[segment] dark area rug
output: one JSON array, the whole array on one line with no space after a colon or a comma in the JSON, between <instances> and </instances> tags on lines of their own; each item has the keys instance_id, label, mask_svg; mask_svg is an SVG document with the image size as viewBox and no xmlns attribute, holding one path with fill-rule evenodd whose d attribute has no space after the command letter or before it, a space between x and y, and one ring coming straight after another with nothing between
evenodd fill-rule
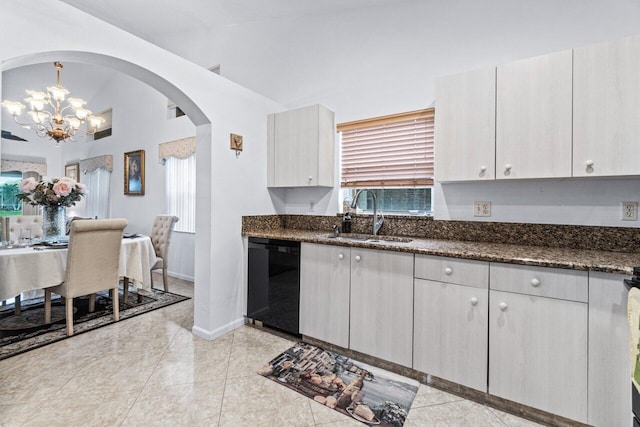
<instances>
[{"instance_id":1,"label":"dark area rug","mask_svg":"<svg viewBox=\"0 0 640 427\"><path fill-rule=\"evenodd\" d=\"M417 381L377 368L347 357L304 342L300 342L275 358L260 369L258 373L300 393L326 406L349 416L367 425L376 425L386 427L402 427L420 385Z\"/></svg>"},{"instance_id":2,"label":"dark area rug","mask_svg":"<svg viewBox=\"0 0 640 427\"><path fill-rule=\"evenodd\" d=\"M0 308L0 360L5 359L30 350L68 338L66 334L66 324L64 304L59 296L54 296L52 300L52 323L44 325L44 298L36 298L22 301L20 315L14 315L14 304L7 305ZM88 312L89 297L74 298L74 335L76 335L114 323L112 305L112 301L107 291L96 294L95 312ZM191 298L155 289L148 295L138 295L133 288L130 288L128 301L124 302L120 293L120 321L151 311L190 299Z\"/></svg>"}]
</instances>

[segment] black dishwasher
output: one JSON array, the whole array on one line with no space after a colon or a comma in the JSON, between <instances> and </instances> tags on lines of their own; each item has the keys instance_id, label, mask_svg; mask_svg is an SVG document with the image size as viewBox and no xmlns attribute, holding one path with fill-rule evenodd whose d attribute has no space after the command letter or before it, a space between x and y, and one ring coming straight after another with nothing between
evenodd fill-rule
<instances>
[{"instance_id":1,"label":"black dishwasher","mask_svg":"<svg viewBox=\"0 0 640 427\"><path fill-rule=\"evenodd\" d=\"M263 325L278 329L299 336L299 303L300 281L300 242L250 237L248 245L248 280L247 317L254 320L260 321Z\"/></svg>"}]
</instances>

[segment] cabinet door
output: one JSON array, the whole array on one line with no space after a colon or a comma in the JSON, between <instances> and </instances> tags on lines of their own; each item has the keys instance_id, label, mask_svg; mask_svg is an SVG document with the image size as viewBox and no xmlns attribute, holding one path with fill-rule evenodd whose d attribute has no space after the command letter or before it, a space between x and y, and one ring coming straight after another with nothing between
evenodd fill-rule
<instances>
[{"instance_id":1,"label":"cabinet door","mask_svg":"<svg viewBox=\"0 0 640 427\"><path fill-rule=\"evenodd\" d=\"M496 68L492 67L440 78L436 82L436 94L437 112L435 116L435 179L442 182L450 181L486 180L495 178L495 98Z\"/></svg>"},{"instance_id":2,"label":"cabinet door","mask_svg":"<svg viewBox=\"0 0 640 427\"><path fill-rule=\"evenodd\" d=\"M274 131L275 144L274 159L275 164L274 177L276 187L289 186L295 187L317 185L318 173L318 110L316 106L279 113L275 116Z\"/></svg>"},{"instance_id":3,"label":"cabinet door","mask_svg":"<svg viewBox=\"0 0 640 427\"><path fill-rule=\"evenodd\" d=\"M350 328L350 349L364 353L408 367L412 367L413 303L413 254L386 251L351 248L351 305Z\"/></svg>"},{"instance_id":4,"label":"cabinet door","mask_svg":"<svg viewBox=\"0 0 640 427\"><path fill-rule=\"evenodd\" d=\"M496 153L496 179L571 177L572 141L572 51L568 50L551 54L514 62L498 66L497 73Z\"/></svg>"},{"instance_id":5,"label":"cabinet door","mask_svg":"<svg viewBox=\"0 0 640 427\"><path fill-rule=\"evenodd\" d=\"M574 50L574 131L573 176L595 176L636 175L640 174L640 164L637 160L640 156L640 103L639 99L640 87L640 37L636 36L609 43L603 43Z\"/></svg>"},{"instance_id":6,"label":"cabinet door","mask_svg":"<svg viewBox=\"0 0 640 427\"><path fill-rule=\"evenodd\" d=\"M590 272L589 278L589 412L588 424L598 426L632 426L631 409L631 377L629 331L627 320L627 299L628 291L622 281L629 276L595 272Z\"/></svg>"},{"instance_id":7,"label":"cabinet door","mask_svg":"<svg viewBox=\"0 0 640 427\"><path fill-rule=\"evenodd\" d=\"M347 348L349 344L349 308L350 286L350 249L345 247L311 244L303 243L301 253L300 292L300 332L305 335Z\"/></svg>"},{"instance_id":8,"label":"cabinet door","mask_svg":"<svg viewBox=\"0 0 640 427\"><path fill-rule=\"evenodd\" d=\"M414 369L485 392L487 388L488 326L488 289L477 288L434 281L415 279L414 332Z\"/></svg>"},{"instance_id":9,"label":"cabinet door","mask_svg":"<svg viewBox=\"0 0 640 427\"><path fill-rule=\"evenodd\" d=\"M577 302L497 291L490 291L489 364L489 393L507 399L582 422L587 422L587 304Z\"/></svg>"}]
</instances>

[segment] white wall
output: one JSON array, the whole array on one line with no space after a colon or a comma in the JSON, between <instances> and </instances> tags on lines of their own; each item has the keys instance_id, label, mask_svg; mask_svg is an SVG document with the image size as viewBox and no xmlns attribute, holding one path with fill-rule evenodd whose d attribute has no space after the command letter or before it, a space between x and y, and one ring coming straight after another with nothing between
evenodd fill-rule
<instances>
[{"instance_id":1,"label":"white wall","mask_svg":"<svg viewBox=\"0 0 640 427\"><path fill-rule=\"evenodd\" d=\"M243 322L244 304L243 295L244 275L241 230L241 215L275 212L274 203L266 188L266 114L284 109L280 105L174 55L55 0L36 0L29 2L11 0L3 2L0 26L6 34L20 34L19 39L7 38L0 39L0 59L3 64L3 71L30 63L54 61L89 62L118 70L146 82L181 105L197 127L197 192L194 333L209 338L218 336ZM230 131L245 136L245 150L238 160L228 147Z\"/></svg>"},{"instance_id":2,"label":"white wall","mask_svg":"<svg viewBox=\"0 0 640 427\"><path fill-rule=\"evenodd\" d=\"M505 0L478 1L472 0L436 1L406 0L339 12L256 21L220 28L212 28L207 32L177 34L168 32L154 41L205 67L220 63L222 75L280 102L290 108L320 103L335 111L337 123L370 117L424 108L434 103L434 81L436 77L632 35L640 33L640 2L633 0L541 0L537 1ZM633 189L637 180L618 180L614 183L589 180L592 184L557 181L534 183L493 184L446 185L443 193L437 194L435 208L437 218L474 219L469 214L476 193L496 203L493 220L635 226L639 224L617 221L616 205L622 198L639 201L640 197ZM314 190L297 189L285 191L285 210L290 213L336 213L339 204L337 195ZM576 214L588 206L593 213L587 216ZM530 209L532 203L549 209ZM312 201L316 204L315 212L309 210ZM198 43L188 42L197 37Z\"/></svg>"}]
</instances>

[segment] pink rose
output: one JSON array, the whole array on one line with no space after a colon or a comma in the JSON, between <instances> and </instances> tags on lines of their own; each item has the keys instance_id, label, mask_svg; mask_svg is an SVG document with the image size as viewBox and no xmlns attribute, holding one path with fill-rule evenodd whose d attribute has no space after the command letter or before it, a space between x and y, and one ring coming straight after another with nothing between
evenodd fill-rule
<instances>
[{"instance_id":1,"label":"pink rose","mask_svg":"<svg viewBox=\"0 0 640 427\"><path fill-rule=\"evenodd\" d=\"M29 193L33 191L34 191L38 184L38 182L32 177L28 177L30 178L23 179L20 184L19 188L22 193Z\"/></svg>"},{"instance_id":2,"label":"pink rose","mask_svg":"<svg viewBox=\"0 0 640 427\"><path fill-rule=\"evenodd\" d=\"M60 180L53 185L53 190L57 196L61 197L68 196L71 192L73 188L73 187L68 181L64 180Z\"/></svg>"},{"instance_id":3,"label":"pink rose","mask_svg":"<svg viewBox=\"0 0 640 427\"><path fill-rule=\"evenodd\" d=\"M87 187L86 185L81 183L77 183L76 185L77 191L81 194L86 194L87 192Z\"/></svg>"}]
</instances>

